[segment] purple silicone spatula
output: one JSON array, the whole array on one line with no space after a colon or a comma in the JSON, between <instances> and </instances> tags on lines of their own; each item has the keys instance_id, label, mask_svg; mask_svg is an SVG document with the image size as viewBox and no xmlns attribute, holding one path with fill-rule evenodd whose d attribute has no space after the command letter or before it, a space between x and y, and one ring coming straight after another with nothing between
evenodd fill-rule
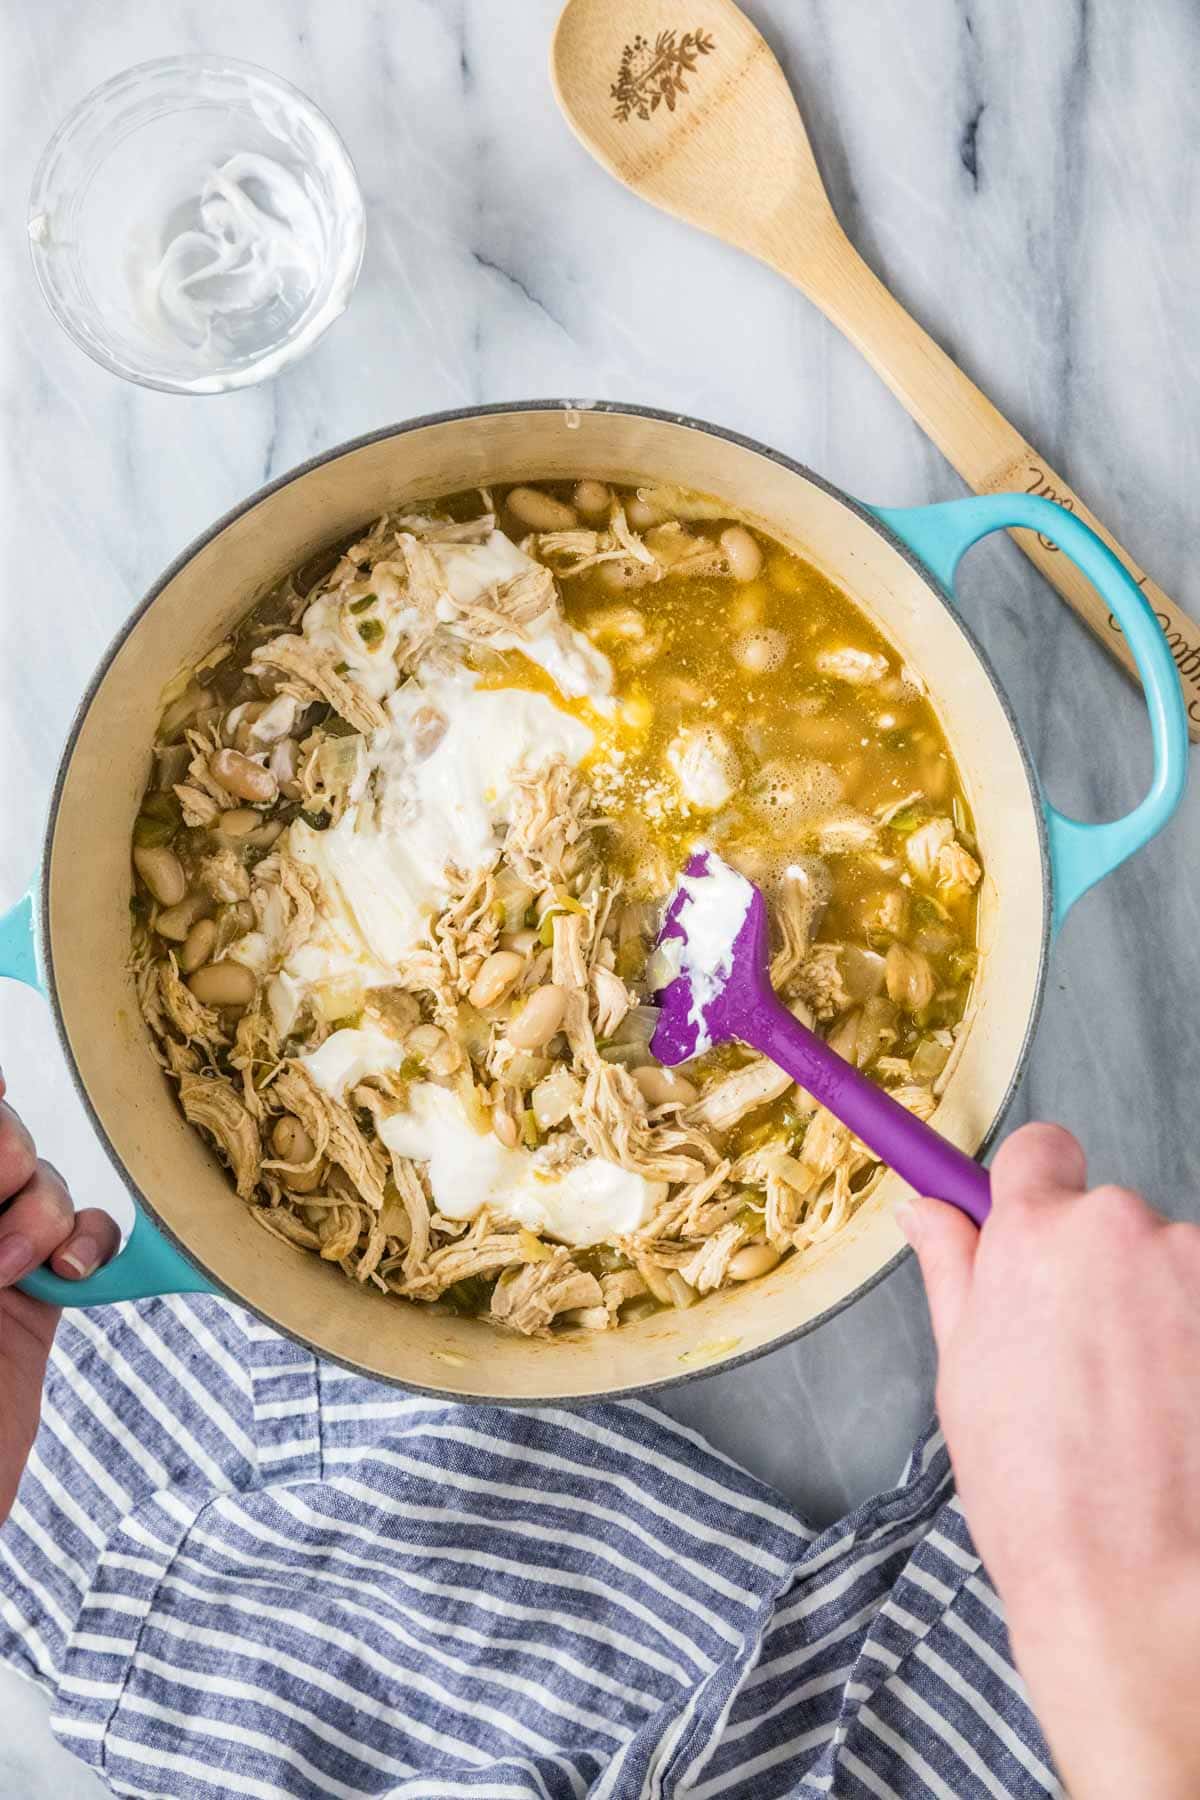
<instances>
[{"instance_id":1,"label":"purple silicone spatula","mask_svg":"<svg viewBox=\"0 0 1200 1800\"><path fill-rule=\"evenodd\" d=\"M662 1009L650 1049L668 1067L688 1060L709 1045L735 1038L764 1053L850 1128L853 1133L918 1192L953 1204L981 1225L990 1210L990 1184L986 1170L892 1098L797 1020L778 999L770 983L767 914L762 893L712 852L704 851L691 858L673 896L659 937L657 954L671 976L658 997Z\"/></svg>"}]
</instances>

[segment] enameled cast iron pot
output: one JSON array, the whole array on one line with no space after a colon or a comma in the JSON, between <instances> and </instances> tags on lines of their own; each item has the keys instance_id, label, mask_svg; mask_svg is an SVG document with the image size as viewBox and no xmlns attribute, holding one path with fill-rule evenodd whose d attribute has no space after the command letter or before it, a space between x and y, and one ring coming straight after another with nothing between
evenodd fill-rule
<instances>
[{"instance_id":1,"label":"enameled cast iron pot","mask_svg":"<svg viewBox=\"0 0 1200 1800\"><path fill-rule=\"evenodd\" d=\"M1083 524L1049 502L1027 495L998 495L909 510L872 511L766 447L694 421L630 406L533 402L440 415L385 430L327 454L261 491L196 542L151 590L105 658L74 720L55 785L39 886L0 926L0 971L45 988L74 1079L108 1154L135 1197L138 1221L121 1256L86 1282L66 1284L41 1269L23 1285L42 1297L76 1305L179 1291L221 1291L316 1351L380 1378L453 1396L513 1402L603 1396L654 1386L749 1357L815 1326L879 1280L903 1251L890 1206L901 1185L889 1172L843 1234L820 1251L682 1312L662 1313L613 1333L580 1332L534 1342L354 1286L337 1270L260 1230L200 1137L185 1123L153 1058L128 974L131 834L165 684L220 639L280 577L395 504L482 484L585 475L613 481L659 480L714 494L814 563L870 615L927 682L967 787L986 871L980 895L981 964L968 1040L935 1118L940 1130L973 1152L994 1134L1021 1070L1041 1000L1050 939L1071 904L1161 827L1179 800L1187 771L1184 714L1174 663L1152 613L1123 567ZM1006 699L980 649L955 613L949 589L960 554L985 534L1009 526L1033 528L1052 538L1093 580L1128 636L1143 678L1154 740L1154 779L1146 799L1123 820L1083 826L1047 806Z\"/></svg>"}]
</instances>

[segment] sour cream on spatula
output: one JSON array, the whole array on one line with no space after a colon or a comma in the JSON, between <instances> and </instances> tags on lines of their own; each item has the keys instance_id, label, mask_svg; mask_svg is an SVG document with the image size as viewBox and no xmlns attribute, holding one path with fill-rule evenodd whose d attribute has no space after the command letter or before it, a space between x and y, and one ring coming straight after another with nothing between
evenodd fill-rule
<instances>
[{"instance_id":1,"label":"sour cream on spatula","mask_svg":"<svg viewBox=\"0 0 1200 1800\"><path fill-rule=\"evenodd\" d=\"M709 851L705 872L683 873L677 883L677 899L672 908L674 922L683 934L662 939L652 958L647 972L654 988L662 988L681 975L687 980L692 993L688 1022L696 1034L693 1056L710 1049L713 1041L707 1025L707 1011L722 990L732 970L734 946L746 920L756 890L747 879Z\"/></svg>"}]
</instances>

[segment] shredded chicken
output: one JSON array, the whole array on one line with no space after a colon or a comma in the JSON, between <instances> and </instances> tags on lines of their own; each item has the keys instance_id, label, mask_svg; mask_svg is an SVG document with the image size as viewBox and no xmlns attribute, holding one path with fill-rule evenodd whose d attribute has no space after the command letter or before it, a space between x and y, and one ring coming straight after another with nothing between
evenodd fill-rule
<instances>
[{"instance_id":1,"label":"shredded chicken","mask_svg":"<svg viewBox=\"0 0 1200 1800\"><path fill-rule=\"evenodd\" d=\"M427 1255L425 1259L401 1285L399 1290L416 1298L434 1299L456 1284L481 1276L486 1277L508 1267L524 1263L520 1234L510 1231L491 1231L485 1214L462 1240L449 1243Z\"/></svg>"},{"instance_id":2,"label":"shredded chicken","mask_svg":"<svg viewBox=\"0 0 1200 1800\"><path fill-rule=\"evenodd\" d=\"M588 971L583 948L584 919L579 913L562 913L553 918L553 945L552 978L556 985L566 989L582 989L587 985Z\"/></svg>"},{"instance_id":3,"label":"shredded chicken","mask_svg":"<svg viewBox=\"0 0 1200 1800\"><path fill-rule=\"evenodd\" d=\"M384 1183L388 1170L380 1147L367 1141L346 1108L339 1105L315 1083L301 1064L291 1061L279 1074L273 1085L274 1099L298 1118L316 1145L319 1156L327 1155L342 1168L363 1200L377 1211L384 1205Z\"/></svg>"},{"instance_id":4,"label":"shredded chicken","mask_svg":"<svg viewBox=\"0 0 1200 1800\"><path fill-rule=\"evenodd\" d=\"M827 856L865 851L874 847L878 841L879 829L875 820L850 807L839 807L817 822L813 831L820 853Z\"/></svg>"},{"instance_id":5,"label":"shredded chicken","mask_svg":"<svg viewBox=\"0 0 1200 1800\"><path fill-rule=\"evenodd\" d=\"M498 1282L492 1297L491 1316L502 1324L528 1335L542 1335L557 1314L570 1310L604 1307L604 1295L597 1276L578 1268L567 1249L560 1246L554 1249L548 1259L527 1264L509 1273Z\"/></svg>"},{"instance_id":6,"label":"shredded chicken","mask_svg":"<svg viewBox=\"0 0 1200 1800\"><path fill-rule=\"evenodd\" d=\"M965 892L975 887L981 878L982 872L979 864L961 844L956 841L942 846L937 858L937 886L943 890L959 890Z\"/></svg>"},{"instance_id":7,"label":"shredded chicken","mask_svg":"<svg viewBox=\"0 0 1200 1800\"><path fill-rule=\"evenodd\" d=\"M882 654L848 646L819 651L815 660L816 666L822 673L856 686L873 684L883 679L889 668L888 659Z\"/></svg>"},{"instance_id":8,"label":"shredded chicken","mask_svg":"<svg viewBox=\"0 0 1200 1800\"><path fill-rule=\"evenodd\" d=\"M339 673L334 656L313 646L305 637L284 635L273 639L257 651L251 666L256 669L274 668L280 670L289 678L283 690L306 702L315 699L324 699L359 732L381 729L388 722L382 706L360 686Z\"/></svg>"},{"instance_id":9,"label":"shredded chicken","mask_svg":"<svg viewBox=\"0 0 1200 1800\"><path fill-rule=\"evenodd\" d=\"M809 1122L800 1152L800 1159L803 1165L820 1177L829 1175L847 1159L851 1143L851 1134L848 1128L830 1112L820 1107Z\"/></svg>"},{"instance_id":10,"label":"shredded chicken","mask_svg":"<svg viewBox=\"0 0 1200 1800\"><path fill-rule=\"evenodd\" d=\"M811 1007L817 1019L827 1022L835 1018L852 1004L851 997L846 988L840 965L841 945L821 943L814 945L797 972L794 982L795 989Z\"/></svg>"},{"instance_id":11,"label":"shredded chicken","mask_svg":"<svg viewBox=\"0 0 1200 1800\"><path fill-rule=\"evenodd\" d=\"M742 1068L719 1079L703 1093L699 1099L685 1110L684 1117L687 1123L725 1133L749 1113L778 1098L793 1085L792 1077L764 1056L756 1056Z\"/></svg>"},{"instance_id":12,"label":"shredded chicken","mask_svg":"<svg viewBox=\"0 0 1200 1800\"><path fill-rule=\"evenodd\" d=\"M708 1238L680 1268L680 1275L699 1293L704 1294L720 1286L726 1279L730 1258L743 1241L744 1232L739 1225L731 1223L722 1226L712 1237Z\"/></svg>"},{"instance_id":13,"label":"shredded chicken","mask_svg":"<svg viewBox=\"0 0 1200 1800\"><path fill-rule=\"evenodd\" d=\"M181 783L175 785L173 790L181 804L184 823L190 827L210 827L216 822L222 809L217 800L203 789L191 784Z\"/></svg>"},{"instance_id":14,"label":"shredded chicken","mask_svg":"<svg viewBox=\"0 0 1200 1800\"><path fill-rule=\"evenodd\" d=\"M408 1243L404 1265L406 1275L412 1275L424 1262L428 1254L430 1241L430 1209L423 1185L414 1165L406 1159L392 1155L392 1175L399 1203L403 1207L408 1223Z\"/></svg>"},{"instance_id":15,"label":"shredded chicken","mask_svg":"<svg viewBox=\"0 0 1200 1800\"><path fill-rule=\"evenodd\" d=\"M192 1074L199 1074L203 1067L201 1056L191 1045L183 1044L168 1035L163 1037L162 1048L166 1061L166 1066L173 1075Z\"/></svg>"},{"instance_id":16,"label":"shredded chicken","mask_svg":"<svg viewBox=\"0 0 1200 1800\"><path fill-rule=\"evenodd\" d=\"M164 1017L184 1041L213 1049L227 1042L217 1012L197 1000L179 977L176 960L171 955L158 964L157 1002Z\"/></svg>"},{"instance_id":17,"label":"shredded chicken","mask_svg":"<svg viewBox=\"0 0 1200 1800\"><path fill-rule=\"evenodd\" d=\"M799 1220L806 1197L812 1193L819 1180L818 1172L789 1152L786 1142L774 1142L749 1152L738 1161L733 1170L734 1178L741 1183L762 1188L765 1196L764 1221L764 1237L774 1245L781 1246L789 1240Z\"/></svg>"},{"instance_id":18,"label":"shredded chicken","mask_svg":"<svg viewBox=\"0 0 1200 1800\"><path fill-rule=\"evenodd\" d=\"M592 969L591 980L595 1011L595 1031L599 1038L611 1038L628 1012L633 1002L628 990L618 976L606 967L597 965Z\"/></svg>"},{"instance_id":19,"label":"shredded chicken","mask_svg":"<svg viewBox=\"0 0 1200 1800\"><path fill-rule=\"evenodd\" d=\"M932 887L938 879L940 858L943 851L954 843L955 833L953 822L949 818L935 817L918 826L909 836L905 845L905 859L908 867L917 879Z\"/></svg>"},{"instance_id":20,"label":"shredded chicken","mask_svg":"<svg viewBox=\"0 0 1200 1800\"><path fill-rule=\"evenodd\" d=\"M938 1099L928 1087L918 1084L906 1083L891 1089L892 1097L921 1119L928 1120L936 1109Z\"/></svg>"},{"instance_id":21,"label":"shredded chicken","mask_svg":"<svg viewBox=\"0 0 1200 1800\"><path fill-rule=\"evenodd\" d=\"M186 732L186 741L192 757L188 765L189 787L198 796L194 804L199 812L207 813L206 799L217 813L229 805L229 795L211 774L209 763L218 748L217 740L210 734L194 729ZM210 817L200 822L210 823Z\"/></svg>"},{"instance_id":22,"label":"shredded chicken","mask_svg":"<svg viewBox=\"0 0 1200 1800\"><path fill-rule=\"evenodd\" d=\"M772 920L779 943L771 964L771 982L778 990L788 990L808 954L816 924L830 897L832 884L827 867L814 858L800 858L790 865L777 893L771 912Z\"/></svg>"},{"instance_id":23,"label":"shredded chicken","mask_svg":"<svg viewBox=\"0 0 1200 1800\"><path fill-rule=\"evenodd\" d=\"M278 1036L269 1014L260 1002L245 1012L237 1023L233 1047L229 1054L230 1067L241 1073L244 1105L252 1117L261 1121L268 1115L260 1088L261 1082L279 1062Z\"/></svg>"},{"instance_id":24,"label":"shredded chicken","mask_svg":"<svg viewBox=\"0 0 1200 1800\"><path fill-rule=\"evenodd\" d=\"M321 1239L317 1232L293 1213L281 1207L273 1208L254 1206L251 1210L251 1217L261 1226L273 1235L303 1250L321 1252Z\"/></svg>"},{"instance_id":25,"label":"shredded chicken","mask_svg":"<svg viewBox=\"0 0 1200 1800\"><path fill-rule=\"evenodd\" d=\"M703 1172L703 1164L690 1152L690 1145L669 1127L650 1127L642 1094L626 1071L618 1066L598 1061L588 1073L581 1102L570 1116L581 1140L593 1153L651 1181L673 1182L697 1179ZM677 1143L687 1148L674 1149Z\"/></svg>"},{"instance_id":26,"label":"shredded chicken","mask_svg":"<svg viewBox=\"0 0 1200 1800\"><path fill-rule=\"evenodd\" d=\"M936 989L936 978L930 961L923 953L895 941L888 949L885 964L888 996L895 1005L914 1015L924 1012L932 1002Z\"/></svg>"},{"instance_id":27,"label":"shredded chicken","mask_svg":"<svg viewBox=\"0 0 1200 1800\"><path fill-rule=\"evenodd\" d=\"M611 1320L615 1320L620 1308L630 1300L643 1296L647 1291L645 1280L635 1268L628 1268L601 1276L600 1280L603 1302Z\"/></svg>"},{"instance_id":28,"label":"shredded chicken","mask_svg":"<svg viewBox=\"0 0 1200 1800\"><path fill-rule=\"evenodd\" d=\"M260 1174L260 1142L257 1127L231 1084L219 1077L184 1073L179 1077L178 1088L180 1104L188 1120L208 1134L229 1165L240 1197L247 1200L253 1196Z\"/></svg>"},{"instance_id":29,"label":"shredded chicken","mask_svg":"<svg viewBox=\"0 0 1200 1800\"><path fill-rule=\"evenodd\" d=\"M554 757L532 772L515 777L514 798L502 857L520 878L537 889L565 883L576 870L579 852L589 829L587 789L561 757Z\"/></svg>"},{"instance_id":30,"label":"shredded chicken","mask_svg":"<svg viewBox=\"0 0 1200 1800\"><path fill-rule=\"evenodd\" d=\"M249 873L232 848L224 847L200 859L198 867L200 881L217 903L230 904L249 898L251 885Z\"/></svg>"}]
</instances>

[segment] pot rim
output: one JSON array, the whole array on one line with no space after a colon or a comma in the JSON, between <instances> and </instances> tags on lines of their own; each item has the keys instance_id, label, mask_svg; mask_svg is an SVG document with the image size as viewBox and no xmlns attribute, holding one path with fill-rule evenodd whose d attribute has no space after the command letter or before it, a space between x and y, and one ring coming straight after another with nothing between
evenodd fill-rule
<instances>
[{"instance_id":1,"label":"pot rim","mask_svg":"<svg viewBox=\"0 0 1200 1800\"><path fill-rule=\"evenodd\" d=\"M907 1245L853 1291L821 1313L768 1342L652 1382L576 1395L530 1396L465 1395L455 1390L409 1383L368 1371L355 1361L320 1350L260 1308L231 1293L224 1282L161 1217L154 1204L133 1179L95 1109L73 1054L57 992L50 927L48 872L64 785L82 725L113 661L148 611L185 566L237 519L296 480L359 449L430 426L452 424L489 415L536 412L600 412L640 417L696 431L754 452L816 486L885 540L923 581L982 666L1010 728L1026 774L1036 822L1042 871L1043 921L1033 1000L1012 1075L975 1154L989 1150L1011 1105L1024 1071L1044 1003L1053 914L1048 836L1037 773L1016 716L986 650L959 613L947 588L919 557L871 508L804 464L750 436L690 415L624 401L552 398L494 402L424 414L356 436L310 458L264 484L197 535L150 586L109 643L72 715L49 798L37 883L37 930L47 998L70 1078L95 1133L116 1175L153 1227L214 1283L218 1296L245 1308L272 1330L357 1375L452 1404L530 1408L546 1405L583 1407L662 1393L696 1380L733 1371L816 1332L890 1277L913 1254Z\"/></svg>"}]
</instances>

